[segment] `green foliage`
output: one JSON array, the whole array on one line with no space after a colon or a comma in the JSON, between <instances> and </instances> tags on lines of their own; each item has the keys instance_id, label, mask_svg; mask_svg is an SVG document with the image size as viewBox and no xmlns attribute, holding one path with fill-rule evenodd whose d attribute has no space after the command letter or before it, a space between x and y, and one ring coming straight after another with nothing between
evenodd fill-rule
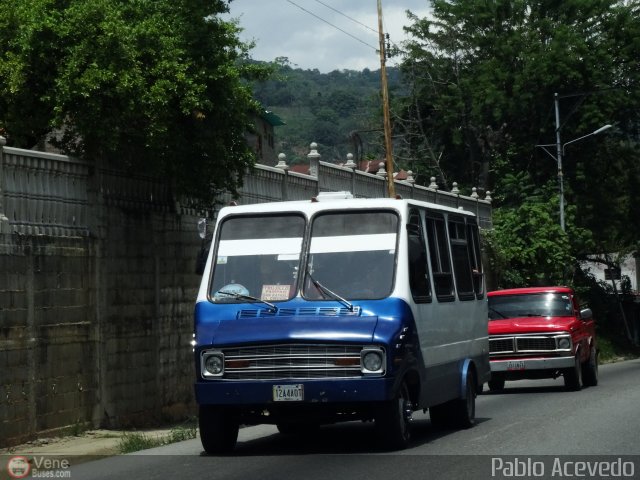
<instances>
[{"instance_id":1,"label":"green foliage","mask_svg":"<svg viewBox=\"0 0 640 480\"><path fill-rule=\"evenodd\" d=\"M578 259L588 253L619 251L638 247L640 210L637 193L640 182L640 114L640 39L639 6L636 2L618 2L614 0L570 0L562 2L432 0L433 16L421 19L412 15L409 30L416 40L406 43L407 55L402 68L410 83L410 95L403 100L398 126L406 139L407 155L420 159L414 171L438 172L444 184L450 179L493 191L495 231L488 233L486 240L498 286L517 286L542 283L573 283ZM601 135L568 145L563 160L567 233L560 232L556 161L536 145L555 143L554 92L560 93L561 143L579 138L610 122L616 127Z\"/></svg>"},{"instance_id":2,"label":"green foliage","mask_svg":"<svg viewBox=\"0 0 640 480\"><path fill-rule=\"evenodd\" d=\"M0 0L0 125L12 146L30 148L55 128L64 132L58 144L66 152L98 162L108 162L137 171L163 175L170 179L178 190L207 201L220 189L235 189L242 174L254 160L244 140L244 134L251 125L251 113L258 109L246 80L265 78L268 68L245 62L250 45L242 44L238 38L238 26L217 18L228 9L225 1L161 0L32 0L19 2Z\"/></svg>"},{"instance_id":3,"label":"green foliage","mask_svg":"<svg viewBox=\"0 0 640 480\"><path fill-rule=\"evenodd\" d=\"M122 454L130 453L138 451L179 442L191 439L196 438L197 434L197 422L193 419L186 422L171 429L167 435L151 436L147 434L138 432L126 432L121 435L118 445L118 451Z\"/></svg>"},{"instance_id":4,"label":"green foliage","mask_svg":"<svg viewBox=\"0 0 640 480\"><path fill-rule=\"evenodd\" d=\"M292 67L286 57L275 59L275 76L267 81L256 83L254 91L256 97L267 109L275 111L287 124L277 128L276 137L279 151L286 154L291 163L305 162L310 142L319 143L324 161L344 162L348 153L383 157L383 151L379 138L381 134L380 72L367 70L360 72L348 70L331 72L325 75L316 70L304 70ZM399 70L389 68L388 73L390 87L397 87L400 83ZM363 145L354 144L353 132L357 133Z\"/></svg>"}]
</instances>

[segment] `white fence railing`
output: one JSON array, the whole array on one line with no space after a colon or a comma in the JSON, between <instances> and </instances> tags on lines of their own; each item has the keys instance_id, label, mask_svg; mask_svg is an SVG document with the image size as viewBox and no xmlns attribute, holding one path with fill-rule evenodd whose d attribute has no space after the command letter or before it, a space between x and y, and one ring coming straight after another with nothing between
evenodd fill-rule
<instances>
[{"instance_id":1,"label":"white fence railing","mask_svg":"<svg viewBox=\"0 0 640 480\"><path fill-rule=\"evenodd\" d=\"M6 147L4 138L0 137L0 233L12 233L60 236L87 236L95 225L93 219L100 204L140 211L173 211L178 214L187 212L173 196L169 184L152 177L98 167L87 162L56 154ZM322 191L349 191L357 198L385 197L387 193L386 175L366 173L347 166L341 166L321 161L315 144L311 144L309 175L290 172L283 159L275 168L257 164L246 173L237 203L245 204L278 201L308 199ZM434 181L431 186L418 186L410 177L404 181L395 181L396 192L404 198L416 199L476 212L481 228L491 228L491 200L489 194L482 200L474 193L468 196L461 195L455 187L454 192L439 191ZM217 199L222 203L228 203L232 198L225 193Z\"/></svg>"}]
</instances>

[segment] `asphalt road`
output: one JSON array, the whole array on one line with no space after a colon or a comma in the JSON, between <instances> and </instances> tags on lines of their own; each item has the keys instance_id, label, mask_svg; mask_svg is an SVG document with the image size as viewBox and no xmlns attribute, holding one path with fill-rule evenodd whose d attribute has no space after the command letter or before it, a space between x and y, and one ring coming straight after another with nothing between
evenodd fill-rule
<instances>
[{"instance_id":1,"label":"asphalt road","mask_svg":"<svg viewBox=\"0 0 640 480\"><path fill-rule=\"evenodd\" d=\"M464 479L528 477L545 478L623 478L630 473L640 479L640 359L601 366L599 385L576 392L565 391L562 379L552 380L507 382L505 390L499 394L485 393L477 398L477 425L467 431L439 430L432 427L427 413L414 415L412 447L401 452L387 453L376 450L372 424L352 423L324 427L312 437L282 436L273 426L248 427L241 430L234 456L204 456L199 440L191 440L130 455L114 457L71 467L71 479L135 478L139 480L177 478L296 480L430 478Z\"/></svg>"}]
</instances>

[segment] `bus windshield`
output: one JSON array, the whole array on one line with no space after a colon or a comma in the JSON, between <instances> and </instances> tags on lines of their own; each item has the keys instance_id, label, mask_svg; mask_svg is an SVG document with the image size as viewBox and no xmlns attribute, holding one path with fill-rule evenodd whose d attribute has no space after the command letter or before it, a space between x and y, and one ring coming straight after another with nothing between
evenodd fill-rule
<instances>
[{"instance_id":1,"label":"bus windshield","mask_svg":"<svg viewBox=\"0 0 640 480\"><path fill-rule=\"evenodd\" d=\"M303 296L308 299L335 299L331 292L345 299L378 299L386 297L391 293L393 286L397 238L398 218L395 213L387 211L350 211L318 214L313 220L309 250L305 272Z\"/></svg>"},{"instance_id":2,"label":"bus windshield","mask_svg":"<svg viewBox=\"0 0 640 480\"><path fill-rule=\"evenodd\" d=\"M221 223L211 287L212 301L230 303L247 302L252 297L257 301L285 301L295 296L305 225L305 218L300 215L272 215L228 217Z\"/></svg>"}]
</instances>

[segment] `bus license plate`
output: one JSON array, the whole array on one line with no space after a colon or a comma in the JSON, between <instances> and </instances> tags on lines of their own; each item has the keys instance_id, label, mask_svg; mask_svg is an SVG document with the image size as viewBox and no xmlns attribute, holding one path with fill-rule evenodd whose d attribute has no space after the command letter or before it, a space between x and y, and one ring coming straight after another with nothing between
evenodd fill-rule
<instances>
[{"instance_id":1,"label":"bus license plate","mask_svg":"<svg viewBox=\"0 0 640 480\"><path fill-rule=\"evenodd\" d=\"M303 388L303 384L296 384L292 385L273 385L273 402L290 401L302 401L304 396Z\"/></svg>"},{"instance_id":2,"label":"bus license plate","mask_svg":"<svg viewBox=\"0 0 640 480\"><path fill-rule=\"evenodd\" d=\"M525 370L525 362L523 361L508 361L507 364L507 370Z\"/></svg>"}]
</instances>

